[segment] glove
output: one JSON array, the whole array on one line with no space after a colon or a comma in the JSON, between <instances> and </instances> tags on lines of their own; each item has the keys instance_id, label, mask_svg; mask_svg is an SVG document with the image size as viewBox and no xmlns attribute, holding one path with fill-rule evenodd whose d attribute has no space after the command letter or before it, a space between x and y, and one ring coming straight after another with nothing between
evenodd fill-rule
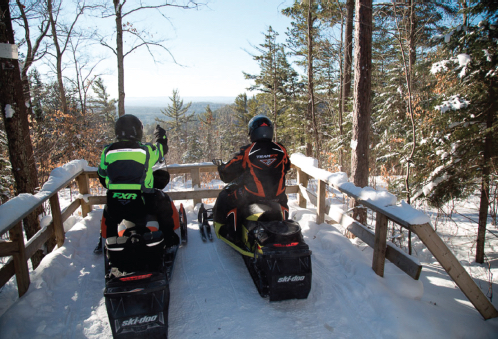
<instances>
[{"instance_id":1,"label":"glove","mask_svg":"<svg viewBox=\"0 0 498 339\"><path fill-rule=\"evenodd\" d=\"M159 142L163 140L163 139L167 140L166 132L165 129L164 129L158 125L157 125L155 129L154 135L156 139L156 142Z\"/></svg>"},{"instance_id":2,"label":"glove","mask_svg":"<svg viewBox=\"0 0 498 339\"><path fill-rule=\"evenodd\" d=\"M163 147L164 154L166 154L168 151L168 140L167 138L165 129L164 129L158 125L157 125L154 133L155 139L156 137L156 142L161 144Z\"/></svg>"}]
</instances>

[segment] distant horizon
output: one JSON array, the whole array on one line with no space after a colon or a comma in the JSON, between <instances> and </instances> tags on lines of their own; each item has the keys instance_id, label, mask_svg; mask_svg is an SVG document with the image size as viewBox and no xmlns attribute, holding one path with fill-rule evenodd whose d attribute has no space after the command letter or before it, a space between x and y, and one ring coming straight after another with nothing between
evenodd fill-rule
<instances>
[{"instance_id":1,"label":"distant horizon","mask_svg":"<svg viewBox=\"0 0 498 339\"><path fill-rule=\"evenodd\" d=\"M150 107L154 107L158 106L162 107L171 104L170 96L153 96L151 97L125 97L125 106L141 106L145 105ZM232 104L236 97L226 96L187 96L179 98L186 104L190 102L202 102L213 103Z\"/></svg>"}]
</instances>

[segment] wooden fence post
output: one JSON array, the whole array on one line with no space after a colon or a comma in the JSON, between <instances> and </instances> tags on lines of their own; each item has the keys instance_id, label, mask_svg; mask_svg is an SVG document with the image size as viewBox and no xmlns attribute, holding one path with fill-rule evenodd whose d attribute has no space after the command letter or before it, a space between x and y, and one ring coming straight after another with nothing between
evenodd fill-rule
<instances>
[{"instance_id":1,"label":"wooden fence post","mask_svg":"<svg viewBox=\"0 0 498 339\"><path fill-rule=\"evenodd\" d=\"M439 262L451 278L452 278L469 300L485 319L495 318L498 317L498 312L493 305L454 255L433 229L430 224L424 224L420 225L412 225L411 229L420 239Z\"/></svg>"},{"instance_id":2,"label":"wooden fence post","mask_svg":"<svg viewBox=\"0 0 498 339\"><path fill-rule=\"evenodd\" d=\"M16 276L18 288L18 293L19 297L23 296L27 291L29 287L30 283L29 271L27 262L26 257L24 239L22 229L22 222L19 222L11 229L9 231L10 240L17 243L18 252L13 254L14 269Z\"/></svg>"},{"instance_id":3,"label":"wooden fence post","mask_svg":"<svg viewBox=\"0 0 498 339\"><path fill-rule=\"evenodd\" d=\"M200 168L192 168L191 171L192 187L195 191L197 185L197 189L201 188L200 187ZM193 202L195 208L195 205L202 202L202 199L193 199Z\"/></svg>"},{"instance_id":4,"label":"wooden fence post","mask_svg":"<svg viewBox=\"0 0 498 339\"><path fill-rule=\"evenodd\" d=\"M385 259L386 255L387 233L387 228L388 220L386 216L378 212L376 214L375 237L374 245L373 249L374 251L373 256L372 267L376 274L383 277L384 273Z\"/></svg>"},{"instance_id":5,"label":"wooden fence post","mask_svg":"<svg viewBox=\"0 0 498 339\"><path fill-rule=\"evenodd\" d=\"M50 202L52 215L52 219L54 227L54 233L56 242L59 248L64 244L65 235L59 201L58 195L57 193L50 197Z\"/></svg>"},{"instance_id":6,"label":"wooden fence post","mask_svg":"<svg viewBox=\"0 0 498 339\"><path fill-rule=\"evenodd\" d=\"M84 195L89 193L89 179L88 174L84 173L82 173L76 178L79 189L80 194ZM83 219L86 215L92 211L92 206L84 201L83 199L81 202L82 215Z\"/></svg>"},{"instance_id":7,"label":"wooden fence post","mask_svg":"<svg viewBox=\"0 0 498 339\"><path fill-rule=\"evenodd\" d=\"M323 180L318 180L317 195L317 211L316 224L320 224L324 223L325 208L326 190L326 184Z\"/></svg>"},{"instance_id":8,"label":"wooden fence post","mask_svg":"<svg viewBox=\"0 0 498 339\"><path fill-rule=\"evenodd\" d=\"M309 176L300 169L301 168L296 168L297 172L297 181L298 185L302 185L305 188L307 188L308 180ZM306 208L307 201L306 200L302 193L298 192L297 198L299 207L304 208Z\"/></svg>"}]
</instances>

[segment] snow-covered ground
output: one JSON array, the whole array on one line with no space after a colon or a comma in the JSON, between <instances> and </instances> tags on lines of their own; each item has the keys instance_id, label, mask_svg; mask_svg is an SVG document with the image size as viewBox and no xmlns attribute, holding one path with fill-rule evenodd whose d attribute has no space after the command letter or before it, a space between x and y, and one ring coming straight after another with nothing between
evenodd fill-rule
<instances>
[{"instance_id":1,"label":"snow-covered ground","mask_svg":"<svg viewBox=\"0 0 498 339\"><path fill-rule=\"evenodd\" d=\"M313 277L312 288L308 299L271 302L260 297L240 255L217 238L211 243L202 243L196 222L198 206L194 207L191 202L184 201L189 222L189 242L179 250L170 287L171 295L169 313L169 338L458 338L498 338L498 319L484 320L454 283L419 241L414 238L414 248L423 268L420 280L413 280L387 261L384 278L377 276L371 268L372 250L357 239L352 242L343 236L343 230L336 225L315 224L315 208L301 209L291 196L290 204L292 217L299 222L312 252ZM73 218L66 223L67 232L65 244L45 257L41 264L31 275L31 286L26 294L19 300L14 278L0 292L0 338L110 338L111 334L103 297L104 283L103 257L93 254L98 235L102 210L96 209L85 219ZM474 225L467 220L475 212L470 201L457 209L463 216L453 214L454 219L437 219L428 212L441 234L484 291L488 294L490 286L496 291L497 256L496 237L488 234L487 254L491 268L473 263L472 252ZM498 309L498 303L494 297L493 304Z\"/></svg>"}]
</instances>

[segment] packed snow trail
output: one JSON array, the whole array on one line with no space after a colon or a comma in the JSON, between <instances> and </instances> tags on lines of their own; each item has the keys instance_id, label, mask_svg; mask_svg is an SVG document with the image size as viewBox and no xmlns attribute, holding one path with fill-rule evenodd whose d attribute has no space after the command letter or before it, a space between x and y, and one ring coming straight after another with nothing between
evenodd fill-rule
<instances>
[{"instance_id":1,"label":"packed snow trail","mask_svg":"<svg viewBox=\"0 0 498 339\"><path fill-rule=\"evenodd\" d=\"M198 235L197 209L185 201L189 231L189 242L179 249L170 285L169 326L169 338L332 338L495 338L498 331L498 319L484 320L439 266L424 267L420 281L414 280L386 261L385 278L378 277L371 268L372 253L370 248L358 248L333 225L315 223L315 211L298 208L295 200L290 200L291 216L300 223L306 241L312 251L312 287L308 299L271 302L260 297L241 256L222 241L204 242ZM65 245L45 257L39 268L31 274L31 285L26 295L16 301L17 290L12 279L0 294L0 338L62 338L112 338L103 296L104 284L103 256L93 254L100 226L101 210L96 210L86 218L77 223L67 232Z\"/></svg>"}]
</instances>

